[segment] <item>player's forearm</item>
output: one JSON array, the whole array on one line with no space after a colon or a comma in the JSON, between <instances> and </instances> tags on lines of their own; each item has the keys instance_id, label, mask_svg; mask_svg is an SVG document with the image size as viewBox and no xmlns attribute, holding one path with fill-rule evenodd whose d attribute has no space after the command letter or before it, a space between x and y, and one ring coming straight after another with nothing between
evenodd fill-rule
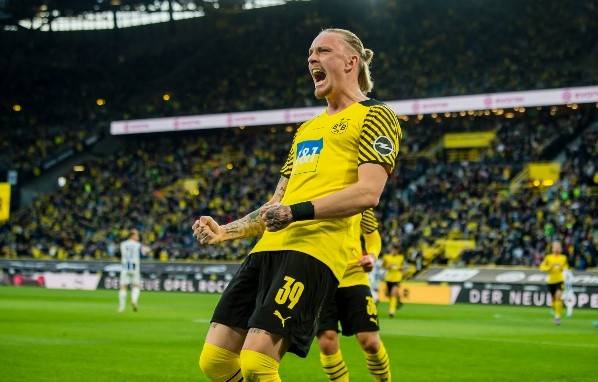
<instances>
[{"instance_id":1,"label":"player's forearm","mask_svg":"<svg viewBox=\"0 0 598 382\"><path fill-rule=\"evenodd\" d=\"M358 172L358 181L355 183L343 189L319 199L311 201L314 207L314 215L316 219L339 218L352 216L361 213L366 210L377 206L386 182L388 178L388 174L385 167L377 164L369 163L359 165Z\"/></svg>"},{"instance_id":2,"label":"player's forearm","mask_svg":"<svg viewBox=\"0 0 598 382\"><path fill-rule=\"evenodd\" d=\"M382 243L380 234L378 230L374 231L370 233L363 233L365 244L365 248L367 253L371 255L376 259L378 258L381 251Z\"/></svg>"},{"instance_id":3,"label":"player's forearm","mask_svg":"<svg viewBox=\"0 0 598 382\"><path fill-rule=\"evenodd\" d=\"M314 206L315 219L339 218L348 217L361 213L366 209L374 207L378 204L381 192L375 187L371 187L367 184L358 182L344 189L319 199L316 199L311 201Z\"/></svg>"},{"instance_id":4,"label":"player's forearm","mask_svg":"<svg viewBox=\"0 0 598 382\"><path fill-rule=\"evenodd\" d=\"M259 210L256 210L242 218L220 227L225 231L225 240L243 239L244 238L259 236L264 232L265 226L259 215Z\"/></svg>"},{"instance_id":5,"label":"player's forearm","mask_svg":"<svg viewBox=\"0 0 598 382\"><path fill-rule=\"evenodd\" d=\"M540 270L543 271L548 271L550 269L550 265L549 265L545 263L541 263L539 267Z\"/></svg>"}]
</instances>

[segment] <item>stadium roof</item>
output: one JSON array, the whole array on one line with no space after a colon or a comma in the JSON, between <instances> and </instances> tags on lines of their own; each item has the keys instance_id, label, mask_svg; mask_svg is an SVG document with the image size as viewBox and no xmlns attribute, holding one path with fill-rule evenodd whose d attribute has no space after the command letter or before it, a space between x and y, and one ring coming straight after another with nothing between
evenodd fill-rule
<instances>
[{"instance_id":1,"label":"stadium roof","mask_svg":"<svg viewBox=\"0 0 598 382\"><path fill-rule=\"evenodd\" d=\"M129 24L124 26L130 26L154 22L167 21L171 19L176 19L202 16L206 13L212 11L236 11L267 6L285 4L288 0L0 0L0 24L6 27L47 30L56 30L55 21L67 19L71 20L95 20L97 15L106 14L114 14L145 15L146 22ZM147 15L165 14L167 19L153 17L148 19ZM92 27L70 28L70 30L81 29L96 29ZM105 29L107 27L98 27L97 29ZM111 18L110 26L115 18Z\"/></svg>"}]
</instances>

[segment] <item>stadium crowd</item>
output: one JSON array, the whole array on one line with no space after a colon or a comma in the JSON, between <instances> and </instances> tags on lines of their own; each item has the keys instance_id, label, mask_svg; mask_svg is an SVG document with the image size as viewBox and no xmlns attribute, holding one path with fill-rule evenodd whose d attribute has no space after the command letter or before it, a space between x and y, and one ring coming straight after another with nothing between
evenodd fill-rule
<instances>
[{"instance_id":1,"label":"stadium crowd","mask_svg":"<svg viewBox=\"0 0 598 382\"><path fill-rule=\"evenodd\" d=\"M329 12L337 1L297 3L292 13L273 9L180 22L173 33L158 25L118 31L18 36L1 33L2 47L11 53L0 55L2 90L0 139L0 166L40 175L43 161L70 147L82 152L81 142L91 133L105 134L109 120L144 118L293 107L316 106L304 55L296 53L296 45L304 46L324 26L340 26L355 30L374 51L374 98L385 100L409 99L597 84L598 77L583 61L591 60L598 31L598 8L591 2L564 1L543 3L508 0L500 7L486 7L483 2L472 4L412 0L386 2L375 7L367 2L343 2L344 12ZM464 253L460 260L464 264L537 265L552 238L563 238L571 263L580 268L596 266L598 229L596 198L590 193L597 164L596 113L592 105L575 109L529 109L509 120L501 115L411 118L403 123L404 135L399 161L378 209L386 252L398 245L412 260L422 256L441 237L475 238L477 247ZM85 171L68 174L66 185L51 194L42 196L0 225L0 256L67 259L103 259L117 257L117 244L130 226L140 229L155 258L174 260L239 259L254 245L253 241L237 241L223 247L199 247L194 243L189 227L196 216L209 213L224 222L236 219L223 211L249 212L265 201L273 188L296 126L276 126L129 137L123 149L85 164ZM496 130L496 138L476 161L451 162L445 150L426 152L446 132ZM511 192L508 185L529 161L552 159L564 153L560 182L547 189L523 187L519 192ZM563 13L569 15L567 25L554 25Z\"/></svg>"},{"instance_id":2,"label":"stadium crowd","mask_svg":"<svg viewBox=\"0 0 598 382\"><path fill-rule=\"evenodd\" d=\"M224 14L177 22L174 30L163 24L109 31L53 32L1 32L2 50L7 53L0 55L0 70L2 119L3 165L34 170L39 161L55 153L54 143L73 144L81 131L107 127L109 120L115 120L308 106L316 105L306 69L306 55L296 51L296 46L307 46L313 35L326 26L341 26L356 31L376 53L373 69L376 84L372 98L389 100L591 85L598 83L597 73L587 62L591 61L596 49L594 36L598 35L598 8L594 3L571 0L552 2L502 1L500 7L489 7L484 3L441 2L429 0L372 2L327 0L295 3L237 14ZM553 23L563 15L567 14L567 23ZM341 6L344 12L332 12Z\"/></svg>"},{"instance_id":3,"label":"stadium crowd","mask_svg":"<svg viewBox=\"0 0 598 382\"><path fill-rule=\"evenodd\" d=\"M193 133L184 133L139 137L111 156L86 164L85 172L72 172L66 185L55 193L38 198L31 207L17 213L0 228L3 237L2 250L5 256L23 256L86 259L114 258L116 246L130 227L138 228L148 243L153 243L153 255L157 258L176 260L217 259L235 260L244 256L254 243L250 240L234 242L227 246L201 247L195 244L188 228L195 217L208 213L224 223L236 219L224 211L239 211L244 214L258 208L274 188L278 172L294 130L290 127L264 127ZM401 155L398 169L392 175L377 211L381 220L385 251L397 246L414 258L440 238L463 237L476 239L476 249L465 253L461 261L468 264L537 265L551 239L562 238L573 263L581 267L594 266L596 261L596 236L598 228L596 198L589 195L597 162L596 130L585 131L592 120L571 118L580 112L576 111L554 119L554 126L568 123L566 130L586 132L564 151L567 157L561 168L561 181L546 190L524 187L518 192L509 192L509 181L526 162L513 162L510 157L476 162L451 162L433 157L425 160L408 154ZM522 123L519 119L503 120L501 128L509 130ZM525 154L532 160L543 159L535 150ZM405 123L403 128L408 131L415 126ZM545 129L546 135L556 136L551 129Z\"/></svg>"}]
</instances>

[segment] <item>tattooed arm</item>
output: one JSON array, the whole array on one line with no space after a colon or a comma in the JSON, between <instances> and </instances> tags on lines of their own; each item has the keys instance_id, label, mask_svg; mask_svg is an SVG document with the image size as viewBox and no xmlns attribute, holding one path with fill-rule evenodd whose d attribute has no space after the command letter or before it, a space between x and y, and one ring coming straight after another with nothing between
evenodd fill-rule
<instances>
[{"instance_id":1,"label":"tattooed arm","mask_svg":"<svg viewBox=\"0 0 598 382\"><path fill-rule=\"evenodd\" d=\"M192 226L194 236L200 244L217 244L225 241L250 237L259 236L265 231L265 226L259 214L259 210L256 210L241 218L225 225L221 226L210 216L201 216ZM273 196L265 205L277 203L281 201L287 186L288 178L281 176Z\"/></svg>"}]
</instances>

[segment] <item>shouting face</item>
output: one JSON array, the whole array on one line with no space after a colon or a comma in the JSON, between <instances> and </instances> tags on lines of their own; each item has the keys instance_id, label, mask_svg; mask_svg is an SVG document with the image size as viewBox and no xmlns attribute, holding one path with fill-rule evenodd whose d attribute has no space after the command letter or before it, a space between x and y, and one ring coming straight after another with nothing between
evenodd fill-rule
<instances>
[{"instance_id":1,"label":"shouting face","mask_svg":"<svg viewBox=\"0 0 598 382\"><path fill-rule=\"evenodd\" d=\"M308 63L309 70L315 85L315 96L319 99L333 97L345 88L348 78L348 73L353 70L358 60L356 53L351 54L351 48L343 39L342 35L332 32L321 32L314 40L309 50Z\"/></svg>"}]
</instances>

